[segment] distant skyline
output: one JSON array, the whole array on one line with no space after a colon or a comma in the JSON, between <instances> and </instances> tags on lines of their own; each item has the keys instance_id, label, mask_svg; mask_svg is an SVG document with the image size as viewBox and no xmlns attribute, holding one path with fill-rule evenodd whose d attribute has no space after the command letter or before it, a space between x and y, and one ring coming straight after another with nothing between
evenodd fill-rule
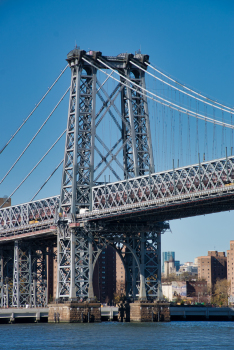
<instances>
[{"instance_id":1,"label":"distant skyline","mask_svg":"<svg viewBox=\"0 0 234 350\"><path fill-rule=\"evenodd\" d=\"M147 1L138 1L122 0L110 2L105 0L98 2L92 0L87 3L77 0L43 0L39 2L8 0L0 1L0 43L1 47L0 66L0 150L23 121L66 65L66 55L76 44L85 50L93 49L102 51L104 55L116 55L122 52L134 52L141 48L142 53L149 54L151 62L164 72L190 87L228 105L233 107L234 55L234 1L203 0L189 1L183 0ZM166 232L162 238L162 251L175 251L176 259L182 263L194 260L197 256L206 255L208 250L226 251L233 236L233 212L215 214L172 221L170 223L172 233ZM0 197L10 194L18 185L67 126L68 95L61 104L33 144L7 178L0 186ZM3 177L49 114L70 84L70 72L68 68L58 83L35 113L0 156L0 180ZM65 137L63 137L51 153L12 198L13 205L29 201L50 174L63 158ZM40 193L39 198L60 194L61 176L61 167Z\"/></svg>"}]
</instances>

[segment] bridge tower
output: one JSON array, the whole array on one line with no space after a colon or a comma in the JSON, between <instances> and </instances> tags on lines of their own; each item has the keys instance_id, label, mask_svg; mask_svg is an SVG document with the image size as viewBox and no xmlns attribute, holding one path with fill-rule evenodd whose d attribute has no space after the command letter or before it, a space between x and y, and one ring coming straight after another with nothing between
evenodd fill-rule
<instances>
[{"instance_id":1,"label":"bridge tower","mask_svg":"<svg viewBox=\"0 0 234 350\"><path fill-rule=\"evenodd\" d=\"M127 281L127 291L128 295L145 299L150 295L155 298L159 296L158 288L161 277L160 273L161 265L161 233L163 229L159 224L152 224L148 222L138 224L130 221L114 225L100 220L96 222L81 220L79 214L93 210L92 203L92 187L106 181L105 171L108 169L117 181L154 173L154 166L147 99L143 92L145 87L145 76L143 71L135 66L132 62L145 69L149 56L140 54L121 54L115 57L111 56L103 56L101 52L93 51L87 52L76 48L67 55L67 61L71 70L71 82L61 190L57 240L58 278L56 299L94 299L93 286L93 270L98 257L103 248L109 243L119 254L125 266ZM99 134L100 126L107 117L113 121L119 136L113 145L108 146L109 142ZM114 71L119 74L118 82L109 94L105 88L110 76L115 76ZM105 81L99 81L98 72L106 73ZM117 163L118 171L114 170L113 163ZM122 162L118 157L122 153Z\"/></svg>"}]
</instances>

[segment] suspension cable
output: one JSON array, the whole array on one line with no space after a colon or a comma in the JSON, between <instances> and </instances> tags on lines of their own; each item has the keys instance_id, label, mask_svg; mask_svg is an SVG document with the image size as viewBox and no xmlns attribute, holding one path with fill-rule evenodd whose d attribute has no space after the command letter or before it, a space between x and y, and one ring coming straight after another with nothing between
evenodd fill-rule
<instances>
[{"instance_id":1,"label":"suspension cable","mask_svg":"<svg viewBox=\"0 0 234 350\"><path fill-rule=\"evenodd\" d=\"M43 184L40 188L32 198L30 201L30 202L33 201L33 200L42 189L47 183L54 174L58 169L63 162L63 158L60 162L50 175Z\"/></svg>"},{"instance_id":2,"label":"suspension cable","mask_svg":"<svg viewBox=\"0 0 234 350\"><path fill-rule=\"evenodd\" d=\"M130 61L133 65L140 69L144 72L156 79L173 88L184 94L202 102L206 104L219 109L223 111L232 114L234 110L233 109L229 110L223 108L208 102L198 98L180 89L179 89L171 84L170 84L156 76L144 69L140 66L135 63L136 62ZM229 108L228 106L227 108Z\"/></svg>"},{"instance_id":3,"label":"suspension cable","mask_svg":"<svg viewBox=\"0 0 234 350\"><path fill-rule=\"evenodd\" d=\"M9 174L14 167L18 162L25 152L42 129L50 118L59 105L66 95L70 89L70 87L69 87L59 101L53 109L52 111L41 126L31 140L20 155L8 171L5 175L0 182L0 186L2 183Z\"/></svg>"},{"instance_id":4,"label":"suspension cable","mask_svg":"<svg viewBox=\"0 0 234 350\"><path fill-rule=\"evenodd\" d=\"M9 197L8 195L8 198L6 198L4 202L0 207L0 210L8 200L10 198L12 197L12 196L21 186L32 173L42 161L48 154L53 148L65 133L66 132L66 128L61 135L59 137L49 149L44 155L33 168L28 174L21 182L16 188L10 195Z\"/></svg>"},{"instance_id":5,"label":"suspension cable","mask_svg":"<svg viewBox=\"0 0 234 350\"><path fill-rule=\"evenodd\" d=\"M31 116L37 108L45 98L50 91L54 86L63 74L65 72L69 65L67 65L61 72L60 74L54 82L48 89L46 93L45 93L41 99L36 105L29 115L27 117L16 131L11 137L5 145L0 151L0 155L8 145L14 138L16 135L27 121Z\"/></svg>"},{"instance_id":6,"label":"suspension cable","mask_svg":"<svg viewBox=\"0 0 234 350\"><path fill-rule=\"evenodd\" d=\"M203 95L187 87L183 84L182 84L163 73L151 65L147 62L144 63L148 65L148 66L157 72L164 76L168 79L184 88L185 89L205 99L211 102L221 106L228 109L232 111L234 111L234 109L223 104L219 103L218 102ZM216 106L215 106L215 107L219 108Z\"/></svg>"},{"instance_id":7,"label":"suspension cable","mask_svg":"<svg viewBox=\"0 0 234 350\"><path fill-rule=\"evenodd\" d=\"M201 120L202 119L205 120L209 119L211 120L213 119L208 117L200 114L199 115L196 113L183 107L176 104L161 97L140 86L136 83L132 81L117 71L115 73L129 82L133 85L137 86L137 88L139 88L144 91L169 104L176 107L177 108L180 110L176 109L180 112L182 112L183 109L186 114L189 112L195 117L199 116ZM98 59L99 62L105 65L108 69L112 70L113 69L104 62L102 60ZM224 125L224 121L220 122L223 127ZM136 91L139 93L139 91L135 90ZM229 125L231 126L230 123ZM147 97L149 97L148 95Z\"/></svg>"},{"instance_id":8,"label":"suspension cable","mask_svg":"<svg viewBox=\"0 0 234 350\"><path fill-rule=\"evenodd\" d=\"M136 85L139 89L143 90L156 97L160 99L159 101L151 96L150 96L145 93L138 90L120 81L112 76L110 77L130 89L148 98L165 106L175 110L191 116L198 119L205 120L211 123L215 123L216 125L220 125L228 128L233 129L234 127L233 125L219 121L209 117L197 113L190 110L177 105L158 96L146 89L138 85L126 77L119 73L114 71L114 70L102 61L98 59L101 63L107 66L107 68L113 71L118 74L133 85ZM82 59L100 71L107 75L109 74L104 71L83 57L82 58ZM162 100L166 102L164 102L160 101Z\"/></svg>"}]
</instances>

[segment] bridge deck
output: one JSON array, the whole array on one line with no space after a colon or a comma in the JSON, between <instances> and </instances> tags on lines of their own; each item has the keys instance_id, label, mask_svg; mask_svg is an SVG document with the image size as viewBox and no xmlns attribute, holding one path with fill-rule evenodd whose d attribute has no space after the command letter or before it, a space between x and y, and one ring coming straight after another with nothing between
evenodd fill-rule
<instances>
[{"instance_id":1,"label":"bridge deck","mask_svg":"<svg viewBox=\"0 0 234 350\"><path fill-rule=\"evenodd\" d=\"M92 190L93 206L93 210L75 216L78 223L90 221L104 220L108 221L121 220L151 220L160 221L211 213L234 209L234 156L229 157L162 172L93 187ZM34 235L47 234L55 232L54 224L56 224L59 201L59 196L57 196L6 208L0 210L0 242L7 238L15 239L14 236L25 234L31 235L31 231ZM69 213L65 213L64 218L71 222L73 221Z\"/></svg>"}]
</instances>

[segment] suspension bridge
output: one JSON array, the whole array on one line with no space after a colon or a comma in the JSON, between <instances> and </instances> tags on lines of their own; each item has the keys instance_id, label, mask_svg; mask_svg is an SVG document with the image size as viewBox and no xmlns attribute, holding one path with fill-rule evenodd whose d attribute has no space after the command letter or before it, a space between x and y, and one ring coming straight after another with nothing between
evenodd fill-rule
<instances>
[{"instance_id":1,"label":"suspension bridge","mask_svg":"<svg viewBox=\"0 0 234 350\"><path fill-rule=\"evenodd\" d=\"M32 111L2 149L2 154L14 139L69 66L71 71L71 82L69 87L23 151L0 181L0 186L33 142L66 95L70 92L67 127L38 162L4 202L0 211L0 305L16 307L28 304L32 306L47 305L49 269L51 259L57 259L56 300L93 301L95 297L93 289L93 270L102 249L109 245L113 247L119 255L125 267L127 295L140 300L161 299L161 236L169 227L169 220L234 209L234 184L233 127L232 118L234 109L188 87L160 71L149 62L149 56L140 53L105 56L96 51L84 51L76 48L67 55L68 64ZM65 136L64 157L29 202L12 206L6 206L8 201L61 139ZM35 198L60 167L63 166L60 195L37 200ZM180 164L174 161L177 154L181 162L190 164Z\"/></svg>"}]
</instances>

